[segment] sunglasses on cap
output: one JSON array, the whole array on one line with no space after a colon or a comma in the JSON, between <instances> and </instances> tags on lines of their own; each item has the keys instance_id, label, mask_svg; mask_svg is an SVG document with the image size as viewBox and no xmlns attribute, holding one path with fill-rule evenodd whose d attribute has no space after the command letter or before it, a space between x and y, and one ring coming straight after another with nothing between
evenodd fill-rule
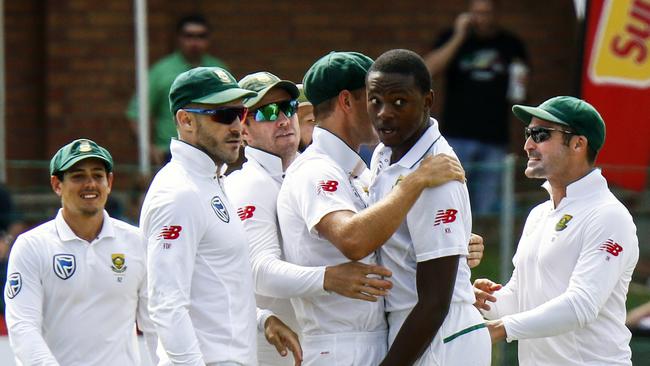
<instances>
[{"instance_id":1,"label":"sunglasses on cap","mask_svg":"<svg viewBox=\"0 0 650 366\"><path fill-rule=\"evenodd\" d=\"M248 112L248 108L241 106L243 107L222 107L211 109L189 108L183 108L183 110L187 112L205 115L209 115L212 121L217 123L229 125L239 118L240 121L244 121L246 117Z\"/></svg>"},{"instance_id":2,"label":"sunglasses on cap","mask_svg":"<svg viewBox=\"0 0 650 366\"><path fill-rule=\"evenodd\" d=\"M561 132L567 134L576 134L570 131L546 127L536 126L534 127L525 127L525 135L526 141L530 136L535 143L539 143L543 142L547 140L551 137L551 132L556 131Z\"/></svg>"},{"instance_id":3,"label":"sunglasses on cap","mask_svg":"<svg viewBox=\"0 0 650 366\"><path fill-rule=\"evenodd\" d=\"M257 108L251 111L251 116L255 121L260 122L271 122L276 121L279 117L280 112L283 112L287 118L290 118L296 113L299 103L296 99L278 102L270 103Z\"/></svg>"}]
</instances>

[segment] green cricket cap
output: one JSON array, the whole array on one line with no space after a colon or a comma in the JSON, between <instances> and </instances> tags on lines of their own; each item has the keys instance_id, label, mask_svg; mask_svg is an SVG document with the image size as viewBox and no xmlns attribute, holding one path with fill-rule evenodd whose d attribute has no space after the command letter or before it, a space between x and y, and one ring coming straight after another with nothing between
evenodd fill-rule
<instances>
[{"instance_id":1,"label":"green cricket cap","mask_svg":"<svg viewBox=\"0 0 650 366\"><path fill-rule=\"evenodd\" d=\"M256 92L258 95L245 99L244 104L247 108L251 108L258 104L263 97L272 89L277 87L283 89L288 92L292 99L295 99L299 97L300 93L295 83L287 80L282 80L272 73L263 71L264 72L258 72L247 75L239 81L240 88Z\"/></svg>"},{"instance_id":2,"label":"green cricket cap","mask_svg":"<svg viewBox=\"0 0 650 366\"><path fill-rule=\"evenodd\" d=\"M217 67L198 67L189 70L178 75L172 84L170 90L169 97L172 115L180 109L192 103L219 104L224 104L242 98L252 97L256 95L255 92L241 88L234 77L227 70Z\"/></svg>"},{"instance_id":3,"label":"green cricket cap","mask_svg":"<svg viewBox=\"0 0 650 366\"><path fill-rule=\"evenodd\" d=\"M96 158L102 160L104 163L108 172L112 172L113 168L113 160L111 155L108 150L100 146L92 140L86 139L77 139L59 149L52 158L50 162L50 175L54 175L61 172L65 172L75 164L82 160L90 158Z\"/></svg>"},{"instance_id":4,"label":"green cricket cap","mask_svg":"<svg viewBox=\"0 0 650 366\"><path fill-rule=\"evenodd\" d=\"M528 125L533 117L570 127L578 134L586 137L588 141L588 146L596 153L601 149L604 143L606 134L606 129L604 121L599 113L592 105L585 101L571 96L556 96L545 101L537 107L518 105L513 105L512 110L516 117Z\"/></svg>"},{"instance_id":5,"label":"green cricket cap","mask_svg":"<svg viewBox=\"0 0 650 366\"><path fill-rule=\"evenodd\" d=\"M318 59L308 70L303 79L304 90L307 99L315 106L338 95L341 91L346 90L353 91L365 87L365 81L367 73L374 60L369 57L357 52L332 52Z\"/></svg>"}]
</instances>

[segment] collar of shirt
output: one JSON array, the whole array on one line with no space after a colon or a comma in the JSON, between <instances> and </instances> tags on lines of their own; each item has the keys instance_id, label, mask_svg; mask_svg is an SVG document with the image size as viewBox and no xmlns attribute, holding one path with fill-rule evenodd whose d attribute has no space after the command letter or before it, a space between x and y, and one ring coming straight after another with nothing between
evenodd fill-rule
<instances>
[{"instance_id":1,"label":"collar of shirt","mask_svg":"<svg viewBox=\"0 0 650 366\"><path fill-rule=\"evenodd\" d=\"M208 155L191 144L172 138L170 146L172 157L171 161L180 164L187 171L194 175L212 178L218 175L218 167Z\"/></svg>"},{"instance_id":2,"label":"collar of shirt","mask_svg":"<svg viewBox=\"0 0 650 366\"><path fill-rule=\"evenodd\" d=\"M259 149L248 146L246 146L244 151L247 161L251 163L259 166L259 168L264 170L275 180L282 183L284 177L284 173L281 158L278 156Z\"/></svg>"},{"instance_id":3,"label":"collar of shirt","mask_svg":"<svg viewBox=\"0 0 650 366\"><path fill-rule=\"evenodd\" d=\"M59 210L55 219L55 224L56 230L61 241L85 240L79 238L72 230L66 222L62 214L62 209ZM115 237L114 227L111 222L110 217L104 209L103 214L103 221L102 228L99 234L96 239L97 240L107 237Z\"/></svg>"},{"instance_id":4,"label":"collar of shirt","mask_svg":"<svg viewBox=\"0 0 650 366\"><path fill-rule=\"evenodd\" d=\"M427 153L438 140L442 136L439 130L437 120L430 118L431 125L418 140L398 162L394 163L407 169L411 169L421 160L422 160ZM391 149L382 144L381 145L379 154L384 155L381 157L390 161L390 157L392 153Z\"/></svg>"},{"instance_id":5,"label":"collar of shirt","mask_svg":"<svg viewBox=\"0 0 650 366\"><path fill-rule=\"evenodd\" d=\"M365 163L357 152L352 149L340 138L327 130L317 126L313 131L313 147L327 155L336 163L348 174L352 177L355 178L359 177L367 168Z\"/></svg>"},{"instance_id":6,"label":"collar of shirt","mask_svg":"<svg viewBox=\"0 0 650 366\"><path fill-rule=\"evenodd\" d=\"M576 199L580 199L595 194L599 194L604 191L607 191L607 180L602 176L601 169L595 168L588 174L567 186L566 191L566 197L559 203L558 208L564 205L564 202ZM552 201L552 188L549 182L545 181L541 186L548 191Z\"/></svg>"}]
</instances>

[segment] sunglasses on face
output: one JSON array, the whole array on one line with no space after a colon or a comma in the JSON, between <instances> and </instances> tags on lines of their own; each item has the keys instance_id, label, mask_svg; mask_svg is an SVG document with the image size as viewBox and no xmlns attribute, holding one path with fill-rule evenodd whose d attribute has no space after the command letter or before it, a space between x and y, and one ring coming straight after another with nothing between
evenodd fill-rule
<instances>
[{"instance_id":1,"label":"sunglasses on face","mask_svg":"<svg viewBox=\"0 0 650 366\"><path fill-rule=\"evenodd\" d=\"M201 40L206 39L208 38L208 34L207 32L195 33L188 32L184 32L181 34L183 38L193 39L197 39Z\"/></svg>"},{"instance_id":2,"label":"sunglasses on face","mask_svg":"<svg viewBox=\"0 0 650 366\"><path fill-rule=\"evenodd\" d=\"M536 143L540 143L548 140L551 136L551 131L556 131L561 132L567 134L574 134L574 132L559 129L538 126L534 127L525 127L525 136L526 140L530 137Z\"/></svg>"},{"instance_id":3,"label":"sunglasses on face","mask_svg":"<svg viewBox=\"0 0 650 366\"><path fill-rule=\"evenodd\" d=\"M276 121L279 117L280 112L284 113L287 118L291 118L296 112L299 104L297 100L285 100L287 101L276 102L267 104L257 108L251 112L251 116L255 121L260 122L271 122Z\"/></svg>"},{"instance_id":4,"label":"sunglasses on face","mask_svg":"<svg viewBox=\"0 0 650 366\"><path fill-rule=\"evenodd\" d=\"M247 107L220 107L212 109L188 108L182 108L187 112L205 115L209 115L212 121L218 123L228 125L232 123L239 118L239 121L244 121L247 115L248 111Z\"/></svg>"}]
</instances>

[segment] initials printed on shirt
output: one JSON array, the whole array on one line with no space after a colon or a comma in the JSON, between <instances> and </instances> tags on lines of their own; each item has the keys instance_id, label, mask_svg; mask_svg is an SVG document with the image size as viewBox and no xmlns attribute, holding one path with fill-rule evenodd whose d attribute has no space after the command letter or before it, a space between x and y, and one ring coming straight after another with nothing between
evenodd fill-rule
<instances>
[{"instance_id":1,"label":"initials printed on shirt","mask_svg":"<svg viewBox=\"0 0 650 366\"><path fill-rule=\"evenodd\" d=\"M168 226L164 226L161 230L158 236L159 240L161 238L165 240L173 240L177 239L180 235L180 233L182 230L182 226L174 225L170 225Z\"/></svg>"},{"instance_id":2,"label":"initials printed on shirt","mask_svg":"<svg viewBox=\"0 0 650 366\"><path fill-rule=\"evenodd\" d=\"M599 247L599 250L605 251L612 255L616 257L623 251L623 247L611 239L609 239Z\"/></svg>"},{"instance_id":3,"label":"initials printed on shirt","mask_svg":"<svg viewBox=\"0 0 650 366\"><path fill-rule=\"evenodd\" d=\"M248 219L253 217L253 214L256 208L255 206L249 205L248 206L240 207L237 211L237 213L241 221Z\"/></svg>"},{"instance_id":4,"label":"initials printed on shirt","mask_svg":"<svg viewBox=\"0 0 650 366\"><path fill-rule=\"evenodd\" d=\"M458 211L455 209L448 209L444 210L438 210L435 217L434 222L434 226L437 226L441 224L448 224L453 222L456 220Z\"/></svg>"}]
</instances>

